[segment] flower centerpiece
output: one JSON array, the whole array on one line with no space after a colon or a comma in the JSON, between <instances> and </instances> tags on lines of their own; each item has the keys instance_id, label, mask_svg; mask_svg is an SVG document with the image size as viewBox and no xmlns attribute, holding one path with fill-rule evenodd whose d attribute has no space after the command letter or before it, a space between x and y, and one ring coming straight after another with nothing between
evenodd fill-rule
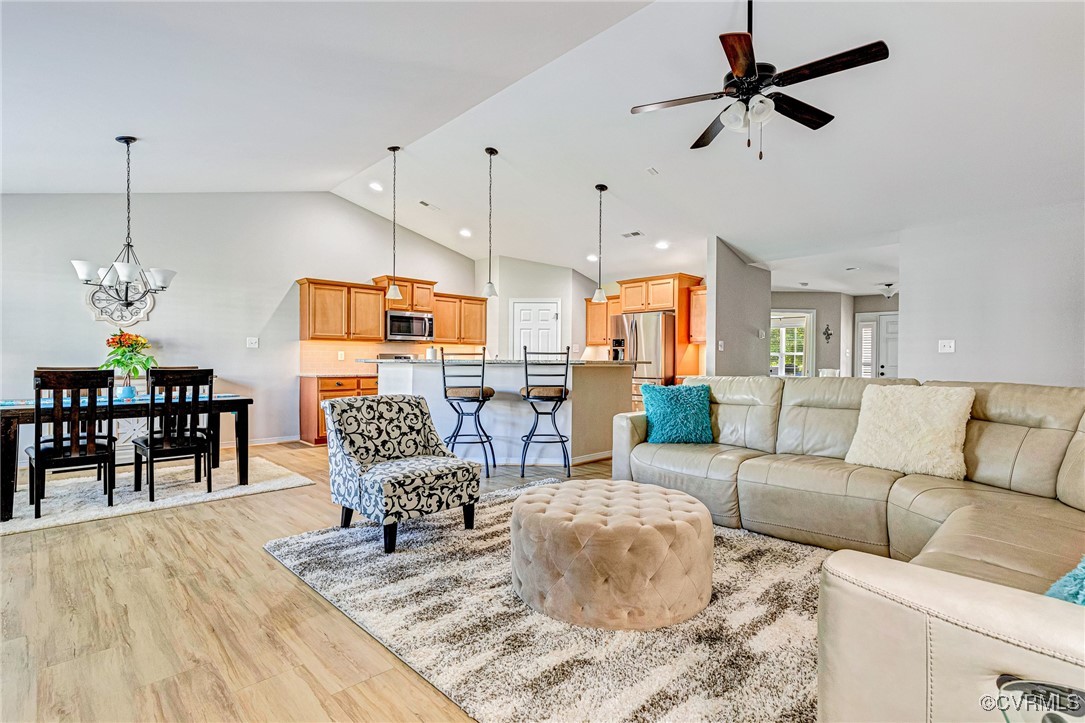
<instances>
[{"instance_id":1,"label":"flower centerpiece","mask_svg":"<svg viewBox=\"0 0 1085 723\"><path fill-rule=\"evenodd\" d=\"M156 358L144 352L151 346L144 336L118 331L107 338L106 343L110 350L99 369L114 369L120 371L123 375L123 384L117 394L117 398L128 399L136 396L136 391L132 383L133 379L157 364Z\"/></svg>"}]
</instances>

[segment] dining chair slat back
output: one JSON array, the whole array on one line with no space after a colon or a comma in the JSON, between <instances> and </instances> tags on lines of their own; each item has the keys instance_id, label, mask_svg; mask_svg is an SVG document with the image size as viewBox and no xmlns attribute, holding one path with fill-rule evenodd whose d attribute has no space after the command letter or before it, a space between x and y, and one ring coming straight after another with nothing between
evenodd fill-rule
<instances>
[{"instance_id":1,"label":"dining chair slat back","mask_svg":"<svg viewBox=\"0 0 1085 723\"><path fill-rule=\"evenodd\" d=\"M209 413L213 390L213 369L166 369L152 368L148 373L148 388L150 393L148 427L148 434L154 434L158 429L165 440L191 438L200 428L199 419L201 414ZM162 401L157 401L161 390ZM201 393L205 395L205 399L201 400Z\"/></svg>"},{"instance_id":2,"label":"dining chair slat back","mask_svg":"<svg viewBox=\"0 0 1085 723\"><path fill-rule=\"evenodd\" d=\"M92 433L80 438L84 430L94 430L99 420L99 395L105 390L107 435L112 437L112 417L114 376L112 370L84 369L72 369L66 370L41 368L34 371L35 405L34 423L35 455L39 460L42 454L45 423L52 424L50 456L75 458L98 455L96 435ZM44 399L49 399L51 408L43 408Z\"/></svg>"}]
</instances>

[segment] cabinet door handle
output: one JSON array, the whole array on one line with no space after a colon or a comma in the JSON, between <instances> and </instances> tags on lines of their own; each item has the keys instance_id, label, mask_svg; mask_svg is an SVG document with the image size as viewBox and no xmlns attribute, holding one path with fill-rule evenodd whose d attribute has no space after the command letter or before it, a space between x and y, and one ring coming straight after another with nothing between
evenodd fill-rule
<instances>
[{"instance_id":1,"label":"cabinet door handle","mask_svg":"<svg viewBox=\"0 0 1085 723\"><path fill-rule=\"evenodd\" d=\"M338 381L334 384L338 387L344 386L343 385L341 381L340 381Z\"/></svg>"}]
</instances>

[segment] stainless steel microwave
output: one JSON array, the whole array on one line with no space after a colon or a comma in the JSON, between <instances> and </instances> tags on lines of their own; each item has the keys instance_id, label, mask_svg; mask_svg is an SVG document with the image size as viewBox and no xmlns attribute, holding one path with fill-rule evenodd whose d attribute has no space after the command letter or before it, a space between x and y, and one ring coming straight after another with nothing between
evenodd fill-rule
<instances>
[{"instance_id":1,"label":"stainless steel microwave","mask_svg":"<svg viewBox=\"0 0 1085 723\"><path fill-rule=\"evenodd\" d=\"M433 340L433 313L393 310L387 310L386 315L386 338L390 341L399 341L422 342Z\"/></svg>"}]
</instances>

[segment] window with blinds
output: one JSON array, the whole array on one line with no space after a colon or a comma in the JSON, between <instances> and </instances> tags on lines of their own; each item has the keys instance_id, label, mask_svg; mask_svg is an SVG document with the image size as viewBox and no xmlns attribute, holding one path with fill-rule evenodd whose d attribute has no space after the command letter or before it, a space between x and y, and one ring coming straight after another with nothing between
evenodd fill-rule
<instances>
[{"instance_id":1,"label":"window with blinds","mask_svg":"<svg viewBox=\"0 0 1085 723\"><path fill-rule=\"evenodd\" d=\"M877 322L873 321L866 321L858 323L858 346L859 354L858 365L860 378L875 378L874 370L876 362L875 355L876 332Z\"/></svg>"}]
</instances>

